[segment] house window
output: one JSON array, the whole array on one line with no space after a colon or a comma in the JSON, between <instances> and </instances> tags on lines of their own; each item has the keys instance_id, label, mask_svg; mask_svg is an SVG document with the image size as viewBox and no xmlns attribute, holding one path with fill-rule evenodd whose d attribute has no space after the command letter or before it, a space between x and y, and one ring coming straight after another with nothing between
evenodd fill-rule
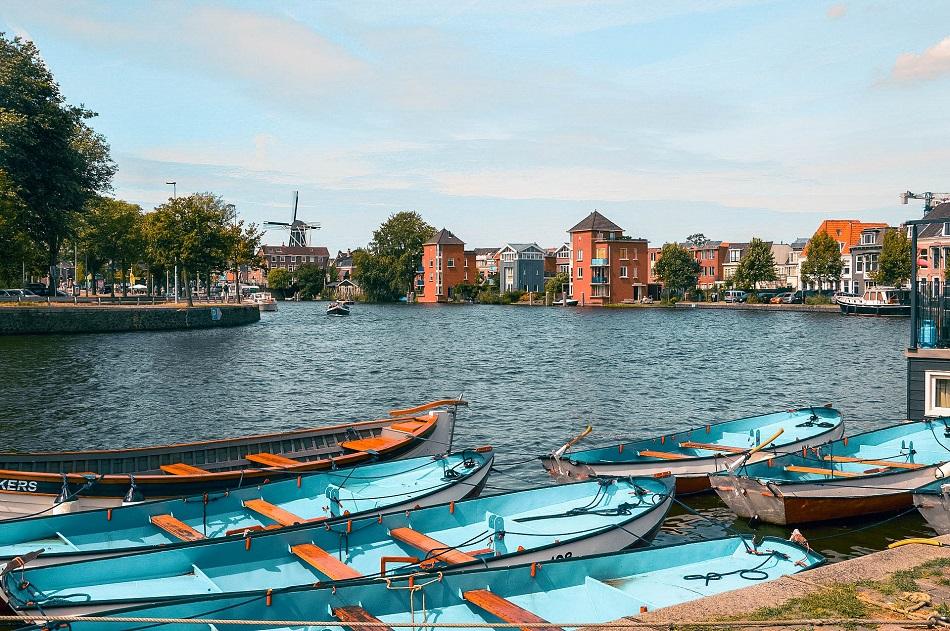
<instances>
[{"instance_id":1,"label":"house window","mask_svg":"<svg viewBox=\"0 0 950 631\"><path fill-rule=\"evenodd\" d=\"M579 279L583 278L583 268L578 267L577 270L577 278Z\"/></svg>"},{"instance_id":2,"label":"house window","mask_svg":"<svg viewBox=\"0 0 950 631\"><path fill-rule=\"evenodd\" d=\"M944 222L943 227L943 236L950 236L950 222Z\"/></svg>"},{"instance_id":3,"label":"house window","mask_svg":"<svg viewBox=\"0 0 950 631\"><path fill-rule=\"evenodd\" d=\"M469 267L469 261L467 257L464 262L464 267L467 268Z\"/></svg>"},{"instance_id":4,"label":"house window","mask_svg":"<svg viewBox=\"0 0 950 631\"><path fill-rule=\"evenodd\" d=\"M850 263L846 261L843 264L842 271L842 275L845 276L850 276Z\"/></svg>"},{"instance_id":5,"label":"house window","mask_svg":"<svg viewBox=\"0 0 950 631\"><path fill-rule=\"evenodd\" d=\"M950 416L950 372L930 371L926 371L925 386L925 416L931 417L946 416Z\"/></svg>"},{"instance_id":6,"label":"house window","mask_svg":"<svg viewBox=\"0 0 950 631\"><path fill-rule=\"evenodd\" d=\"M584 250L581 249L577 250L577 255L576 260L579 261L583 261L583 251Z\"/></svg>"},{"instance_id":7,"label":"house window","mask_svg":"<svg viewBox=\"0 0 950 631\"><path fill-rule=\"evenodd\" d=\"M855 272L864 272L864 256L855 256Z\"/></svg>"},{"instance_id":8,"label":"house window","mask_svg":"<svg viewBox=\"0 0 950 631\"><path fill-rule=\"evenodd\" d=\"M741 255L741 250L735 249L729 250L730 262L739 262Z\"/></svg>"},{"instance_id":9,"label":"house window","mask_svg":"<svg viewBox=\"0 0 950 631\"><path fill-rule=\"evenodd\" d=\"M621 265L619 269L620 269L620 278L627 278L628 276L628 270L627 266L626 266Z\"/></svg>"},{"instance_id":10,"label":"house window","mask_svg":"<svg viewBox=\"0 0 950 631\"><path fill-rule=\"evenodd\" d=\"M285 256L280 256L280 262L285 262Z\"/></svg>"},{"instance_id":11,"label":"house window","mask_svg":"<svg viewBox=\"0 0 950 631\"><path fill-rule=\"evenodd\" d=\"M454 268L455 266L454 262L454 258L449 258L447 261L447 267L450 268Z\"/></svg>"},{"instance_id":12,"label":"house window","mask_svg":"<svg viewBox=\"0 0 950 631\"><path fill-rule=\"evenodd\" d=\"M843 242L838 242L839 250L843 252L845 245L845 243Z\"/></svg>"},{"instance_id":13,"label":"house window","mask_svg":"<svg viewBox=\"0 0 950 631\"><path fill-rule=\"evenodd\" d=\"M468 280L468 274L467 269L464 273L464 275L463 280L467 282Z\"/></svg>"},{"instance_id":14,"label":"house window","mask_svg":"<svg viewBox=\"0 0 950 631\"><path fill-rule=\"evenodd\" d=\"M434 278L434 276L431 272L429 278L430 283L431 282L433 282Z\"/></svg>"},{"instance_id":15,"label":"house window","mask_svg":"<svg viewBox=\"0 0 950 631\"><path fill-rule=\"evenodd\" d=\"M434 262L431 258L429 261L429 267L432 268L434 264Z\"/></svg>"},{"instance_id":16,"label":"house window","mask_svg":"<svg viewBox=\"0 0 950 631\"><path fill-rule=\"evenodd\" d=\"M627 248L620 248L619 255L620 255L620 259L625 260L629 259L628 258L627 253Z\"/></svg>"},{"instance_id":17,"label":"house window","mask_svg":"<svg viewBox=\"0 0 950 631\"><path fill-rule=\"evenodd\" d=\"M874 233L862 233L862 239L861 243L864 245L873 245L875 241L875 237ZM945 231L947 224L945 224Z\"/></svg>"}]
</instances>

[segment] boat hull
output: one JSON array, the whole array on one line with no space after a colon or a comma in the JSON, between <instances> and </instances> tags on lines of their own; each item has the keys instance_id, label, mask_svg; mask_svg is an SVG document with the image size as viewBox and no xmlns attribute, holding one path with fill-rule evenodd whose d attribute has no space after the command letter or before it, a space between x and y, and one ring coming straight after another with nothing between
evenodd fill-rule
<instances>
[{"instance_id":1,"label":"boat hull","mask_svg":"<svg viewBox=\"0 0 950 631\"><path fill-rule=\"evenodd\" d=\"M838 302L841 313L848 315L854 315L892 317L910 316L910 305L887 305L851 304L843 302Z\"/></svg>"},{"instance_id":2,"label":"boat hull","mask_svg":"<svg viewBox=\"0 0 950 631\"><path fill-rule=\"evenodd\" d=\"M929 525L941 535L950 534L950 485L950 480L941 480L930 484L923 489L918 489L913 495L913 503Z\"/></svg>"},{"instance_id":3,"label":"boat hull","mask_svg":"<svg viewBox=\"0 0 950 631\"><path fill-rule=\"evenodd\" d=\"M567 459L557 459L550 456L541 458L542 464L548 473L558 478L581 480L594 476L648 476L668 473L676 477L676 495L685 495L705 492L711 490L709 474L725 471L727 467L740 459L742 455L714 456L706 458L696 458L685 461L599 463L595 464L578 463ZM782 452L793 452L840 439L845 431L842 423L826 432L781 447ZM774 451L764 450L752 455L748 460L749 464L763 461L776 456Z\"/></svg>"}]
</instances>

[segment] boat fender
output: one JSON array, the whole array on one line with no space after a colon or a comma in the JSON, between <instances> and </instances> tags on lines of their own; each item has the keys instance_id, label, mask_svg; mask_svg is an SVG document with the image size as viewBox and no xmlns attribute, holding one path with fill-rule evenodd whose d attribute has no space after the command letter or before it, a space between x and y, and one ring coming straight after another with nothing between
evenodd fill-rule
<instances>
[{"instance_id":1,"label":"boat fender","mask_svg":"<svg viewBox=\"0 0 950 631\"><path fill-rule=\"evenodd\" d=\"M272 605L272 589L268 589L266 592L265 597L265 603L268 608Z\"/></svg>"}]
</instances>

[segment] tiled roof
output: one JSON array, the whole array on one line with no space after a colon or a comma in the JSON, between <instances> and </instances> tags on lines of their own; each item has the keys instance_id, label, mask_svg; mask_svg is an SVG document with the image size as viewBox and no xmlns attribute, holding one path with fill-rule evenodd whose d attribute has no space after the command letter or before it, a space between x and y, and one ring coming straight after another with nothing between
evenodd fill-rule
<instances>
[{"instance_id":1,"label":"tiled roof","mask_svg":"<svg viewBox=\"0 0 950 631\"><path fill-rule=\"evenodd\" d=\"M595 210L568 231L569 233L591 231L622 231L622 229L611 221Z\"/></svg>"},{"instance_id":2,"label":"tiled roof","mask_svg":"<svg viewBox=\"0 0 950 631\"><path fill-rule=\"evenodd\" d=\"M464 242L447 229L443 228L435 233L429 240L425 242L425 245L431 245L435 244L440 245L464 245Z\"/></svg>"},{"instance_id":3,"label":"tiled roof","mask_svg":"<svg viewBox=\"0 0 950 631\"><path fill-rule=\"evenodd\" d=\"M924 219L945 219L950 220L950 202L946 202L937 205L928 213L924 217ZM943 227L942 223L933 224L927 225L920 229L918 233L918 238L930 238L942 236Z\"/></svg>"},{"instance_id":4,"label":"tiled roof","mask_svg":"<svg viewBox=\"0 0 950 631\"><path fill-rule=\"evenodd\" d=\"M262 245L261 250L264 255L303 255L329 258L329 250L325 247L312 247L288 246Z\"/></svg>"},{"instance_id":5,"label":"tiled roof","mask_svg":"<svg viewBox=\"0 0 950 631\"><path fill-rule=\"evenodd\" d=\"M867 228L881 228L888 227L886 223L862 222L858 220L849 219L847 220L826 220L822 222L815 234L824 231L836 241L845 244L840 253L847 254L850 252L850 248L860 242L860 235L863 230Z\"/></svg>"},{"instance_id":6,"label":"tiled roof","mask_svg":"<svg viewBox=\"0 0 950 631\"><path fill-rule=\"evenodd\" d=\"M528 249L533 248L537 248L541 253L546 251L535 243L508 243L504 248L511 248L517 252L522 252Z\"/></svg>"},{"instance_id":7,"label":"tiled roof","mask_svg":"<svg viewBox=\"0 0 950 631\"><path fill-rule=\"evenodd\" d=\"M474 253L478 256L491 255L497 252L501 248L475 248Z\"/></svg>"},{"instance_id":8,"label":"tiled roof","mask_svg":"<svg viewBox=\"0 0 950 631\"><path fill-rule=\"evenodd\" d=\"M803 250L807 244L810 238L798 238L790 244L793 250Z\"/></svg>"}]
</instances>

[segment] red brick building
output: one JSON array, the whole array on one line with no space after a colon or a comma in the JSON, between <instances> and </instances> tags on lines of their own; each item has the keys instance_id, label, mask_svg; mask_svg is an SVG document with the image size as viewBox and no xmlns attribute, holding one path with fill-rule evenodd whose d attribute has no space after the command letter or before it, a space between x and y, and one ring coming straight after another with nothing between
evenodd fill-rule
<instances>
[{"instance_id":1,"label":"red brick building","mask_svg":"<svg viewBox=\"0 0 950 631\"><path fill-rule=\"evenodd\" d=\"M460 284L473 284L477 282L476 255L474 251L465 251L464 242L449 231L443 228L435 233L424 245L421 271L417 280L417 301L421 303L447 302L453 298L453 289Z\"/></svg>"},{"instance_id":2,"label":"red brick building","mask_svg":"<svg viewBox=\"0 0 950 631\"><path fill-rule=\"evenodd\" d=\"M636 301L647 296L647 283L649 278L648 244L645 239L637 239L622 235L624 230L595 210L570 230L572 257L572 297L584 305L600 305L620 303L626 301Z\"/></svg>"},{"instance_id":3,"label":"red brick building","mask_svg":"<svg viewBox=\"0 0 950 631\"><path fill-rule=\"evenodd\" d=\"M707 241L704 245L700 246L687 243L682 246L692 253L700 267L698 286L702 289L711 289L724 282L723 264L729 255L729 244L721 241Z\"/></svg>"}]
</instances>

